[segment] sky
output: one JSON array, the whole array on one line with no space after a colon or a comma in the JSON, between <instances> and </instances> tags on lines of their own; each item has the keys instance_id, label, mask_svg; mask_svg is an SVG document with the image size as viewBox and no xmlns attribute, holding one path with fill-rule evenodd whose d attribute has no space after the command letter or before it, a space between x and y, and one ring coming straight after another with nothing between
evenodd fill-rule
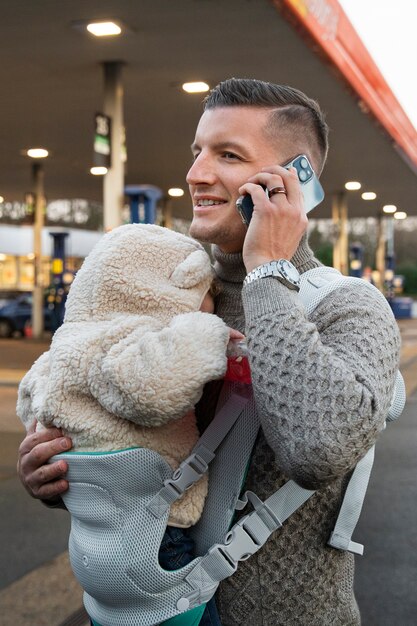
<instances>
[{"instance_id":1,"label":"sky","mask_svg":"<svg viewBox=\"0 0 417 626\"><path fill-rule=\"evenodd\" d=\"M416 69L417 61L417 2L410 0L338 0L359 35L414 126L417 130L417 73Z\"/></svg>"}]
</instances>

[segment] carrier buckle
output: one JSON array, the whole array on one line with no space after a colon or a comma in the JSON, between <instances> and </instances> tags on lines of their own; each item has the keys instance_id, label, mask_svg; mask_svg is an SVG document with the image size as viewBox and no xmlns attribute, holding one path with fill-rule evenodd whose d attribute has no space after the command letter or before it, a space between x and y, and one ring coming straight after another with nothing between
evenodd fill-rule
<instances>
[{"instance_id":1,"label":"carrier buckle","mask_svg":"<svg viewBox=\"0 0 417 626\"><path fill-rule=\"evenodd\" d=\"M209 601L213 596L217 589L218 584L214 584L216 585L207 586L202 589L196 589L188 594L181 597L177 602L176 607L180 612L184 612L204 603Z\"/></svg>"},{"instance_id":2,"label":"carrier buckle","mask_svg":"<svg viewBox=\"0 0 417 626\"><path fill-rule=\"evenodd\" d=\"M206 448L202 447L185 459L174 473L172 477L164 482L164 486L173 489L178 495L175 499L179 498L182 494L202 477L208 471L208 463L216 456Z\"/></svg>"},{"instance_id":3,"label":"carrier buckle","mask_svg":"<svg viewBox=\"0 0 417 626\"><path fill-rule=\"evenodd\" d=\"M260 549L265 543L274 530L283 525L268 505L260 500L253 492L246 492L245 496L246 504L249 499L256 509L245 516L233 526L226 536L223 544L215 544L208 551L197 563L185 578L194 591L180 599L180 607L187 606L191 608L207 600L207 596L211 597L219 582L232 575L238 567L238 562L246 560Z\"/></svg>"},{"instance_id":4,"label":"carrier buckle","mask_svg":"<svg viewBox=\"0 0 417 626\"><path fill-rule=\"evenodd\" d=\"M234 526L225 537L225 543L221 551L237 568L237 562L246 560L256 552L262 545L255 536L250 533L250 528L245 524L241 524L240 522Z\"/></svg>"},{"instance_id":5,"label":"carrier buckle","mask_svg":"<svg viewBox=\"0 0 417 626\"><path fill-rule=\"evenodd\" d=\"M234 525L226 536L223 550L233 562L242 561L248 558L262 547L274 531L283 525L267 504L261 501L256 495L251 492L247 492L247 498L256 506L255 511L243 517L238 523Z\"/></svg>"},{"instance_id":6,"label":"carrier buckle","mask_svg":"<svg viewBox=\"0 0 417 626\"><path fill-rule=\"evenodd\" d=\"M282 526L282 522L280 520L268 504L260 499L253 491L246 491L241 500L238 500L235 507L238 510L243 510L249 501L256 510L242 518L239 523L245 523L250 518L258 518L263 522L270 532L272 532Z\"/></svg>"},{"instance_id":7,"label":"carrier buckle","mask_svg":"<svg viewBox=\"0 0 417 626\"><path fill-rule=\"evenodd\" d=\"M156 495L152 499L147 506L148 510L156 517L159 518L163 516L173 502L181 498L185 491L198 481L208 470L208 464L216 455L203 445L200 445L191 455L184 460L170 478L164 481L164 485Z\"/></svg>"},{"instance_id":8,"label":"carrier buckle","mask_svg":"<svg viewBox=\"0 0 417 626\"><path fill-rule=\"evenodd\" d=\"M164 483L173 483L178 484L183 491L184 491L208 471L208 465L215 456L216 455L204 446L199 446L192 454L183 461L170 479Z\"/></svg>"},{"instance_id":9,"label":"carrier buckle","mask_svg":"<svg viewBox=\"0 0 417 626\"><path fill-rule=\"evenodd\" d=\"M259 549L260 547L246 531L242 526L237 525L227 534L224 544L216 544L209 549L207 553L203 556L185 578L194 590L180 599L180 607L186 607L186 600L190 609L205 601L211 597L216 589L220 581L232 575L237 570L238 562L246 559Z\"/></svg>"}]
</instances>

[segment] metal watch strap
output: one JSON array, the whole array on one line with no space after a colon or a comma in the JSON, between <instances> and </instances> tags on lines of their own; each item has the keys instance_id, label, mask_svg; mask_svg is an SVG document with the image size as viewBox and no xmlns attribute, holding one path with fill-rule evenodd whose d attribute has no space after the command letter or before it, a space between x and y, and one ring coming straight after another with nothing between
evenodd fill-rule
<instances>
[{"instance_id":1,"label":"metal watch strap","mask_svg":"<svg viewBox=\"0 0 417 626\"><path fill-rule=\"evenodd\" d=\"M281 259L268 262L255 268L248 273L244 280L244 284L246 285L258 279L268 277L273 277L277 279L290 289L299 291L300 285L300 280L298 272L291 262L285 259Z\"/></svg>"}]
</instances>

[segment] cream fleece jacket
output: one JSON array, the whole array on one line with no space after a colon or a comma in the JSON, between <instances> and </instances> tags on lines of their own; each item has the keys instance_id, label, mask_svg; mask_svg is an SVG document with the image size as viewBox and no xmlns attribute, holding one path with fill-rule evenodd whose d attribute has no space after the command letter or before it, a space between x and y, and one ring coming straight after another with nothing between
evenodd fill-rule
<instances>
[{"instance_id":1,"label":"cream fleece jacket","mask_svg":"<svg viewBox=\"0 0 417 626\"><path fill-rule=\"evenodd\" d=\"M56 426L73 439L74 451L105 451L137 446L147 447L161 454L174 470L191 451L199 436L193 407L200 398L205 382L223 377L226 369L226 349L229 333L225 323L218 317L197 310L212 280L210 261L200 244L186 237L155 226L129 225L115 230L104 237L85 261L69 293L64 324L55 333L50 349L37 360L21 382L18 396L17 413L27 427L36 419L45 427ZM200 516L207 490L206 477L188 491L171 509L170 524L183 527L193 525Z\"/></svg>"}]
</instances>

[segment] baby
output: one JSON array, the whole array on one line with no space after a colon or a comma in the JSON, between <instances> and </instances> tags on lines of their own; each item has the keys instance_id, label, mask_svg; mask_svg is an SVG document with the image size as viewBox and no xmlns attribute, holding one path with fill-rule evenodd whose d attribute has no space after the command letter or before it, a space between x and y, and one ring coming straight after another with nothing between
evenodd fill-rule
<instances>
[{"instance_id":1,"label":"baby","mask_svg":"<svg viewBox=\"0 0 417 626\"><path fill-rule=\"evenodd\" d=\"M220 318L212 314L214 306L210 291L213 281L213 273L208 255L199 243L179 233L153 225L124 225L106 234L94 248L77 274L68 296L64 322L54 335L50 349L37 360L21 382L18 395L17 413L27 428L36 420L41 427L57 427L72 439L74 451L110 451L139 446L158 452L174 470L188 456L199 437L194 410L206 382L223 377L227 366L226 349L229 339L243 337L236 331L231 331ZM203 477L172 506L159 558L162 566L170 569L163 551L172 556L172 544L179 547L182 531L198 522L207 492L207 477ZM187 559L193 558L185 532ZM176 568L185 563L175 560Z\"/></svg>"},{"instance_id":2,"label":"baby","mask_svg":"<svg viewBox=\"0 0 417 626\"><path fill-rule=\"evenodd\" d=\"M18 396L17 413L27 428L35 419L45 427L56 426L72 439L74 451L105 451L137 446L148 447L160 453L174 469L188 456L198 438L194 409L206 382L223 376L227 366L226 349L230 333L222 319L203 311L214 311L209 291L214 279L209 257L199 243L181 234L153 225L126 225L115 229L103 237L85 260L75 279L68 296L64 323L54 335L50 350L41 356L22 380ZM195 524L201 512L206 492L206 481L199 481L171 511L170 524L185 527Z\"/></svg>"}]
</instances>

